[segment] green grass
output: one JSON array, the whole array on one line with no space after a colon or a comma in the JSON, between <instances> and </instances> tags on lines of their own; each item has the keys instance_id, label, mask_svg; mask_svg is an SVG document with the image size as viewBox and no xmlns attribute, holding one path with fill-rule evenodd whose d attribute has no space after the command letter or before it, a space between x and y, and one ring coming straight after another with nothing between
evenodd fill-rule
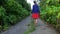
<instances>
[{"instance_id":1,"label":"green grass","mask_svg":"<svg viewBox=\"0 0 60 34\"><path fill-rule=\"evenodd\" d=\"M34 31L35 29L34 22L32 21L31 23L26 26L28 26L28 30L23 34L28 34Z\"/></svg>"}]
</instances>

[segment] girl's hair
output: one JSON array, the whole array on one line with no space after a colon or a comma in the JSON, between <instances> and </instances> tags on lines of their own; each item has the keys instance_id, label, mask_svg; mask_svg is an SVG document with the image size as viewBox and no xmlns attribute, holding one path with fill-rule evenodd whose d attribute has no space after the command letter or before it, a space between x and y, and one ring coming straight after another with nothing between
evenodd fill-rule
<instances>
[{"instance_id":1,"label":"girl's hair","mask_svg":"<svg viewBox=\"0 0 60 34\"><path fill-rule=\"evenodd\" d=\"M36 1L33 2L36 3Z\"/></svg>"}]
</instances>

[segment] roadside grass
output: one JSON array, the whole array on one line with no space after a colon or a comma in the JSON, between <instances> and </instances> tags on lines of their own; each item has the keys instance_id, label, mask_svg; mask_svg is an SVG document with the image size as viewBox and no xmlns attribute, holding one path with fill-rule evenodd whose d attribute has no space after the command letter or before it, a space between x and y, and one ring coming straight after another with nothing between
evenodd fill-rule
<instances>
[{"instance_id":1,"label":"roadside grass","mask_svg":"<svg viewBox=\"0 0 60 34\"><path fill-rule=\"evenodd\" d=\"M31 23L26 26L28 26L28 30L24 32L26 33L23 34L29 34L34 31L36 30L34 24L33 20Z\"/></svg>"}]
</instances>

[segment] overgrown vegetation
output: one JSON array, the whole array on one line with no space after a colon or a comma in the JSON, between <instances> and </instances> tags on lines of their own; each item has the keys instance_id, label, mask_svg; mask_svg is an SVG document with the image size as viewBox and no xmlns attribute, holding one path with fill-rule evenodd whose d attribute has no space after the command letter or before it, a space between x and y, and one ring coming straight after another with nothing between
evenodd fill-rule
<instances>
[{"instance_id":1,"label":"overgrown vegetation","mask_svg":"<svg viewBox=\"0 0 60 34\"><path fill-rule=\"evenodd\" d=\"M40 4L41 10L41 19L45 20L47 23L51 24L58 30L60 30L60 0L41 0Z\"/></svg>"},{"instance_id":2,"label":"overgrown vegetation","mask_svg":"<svg viewBox=\"0 0 60 34\"><path fill-rule=\"evenodd\" d=\"M29 16L30 9L28 10L29 9L24 7L30 7L30 6L26 5L28 6L23 7L20 3L17 2L19 1L13 0L0 0L0 31L8 29L8 27L15 24L19 21L20 21L26 17ZM22 1L24 1L22 0L20 0ZM23 3L26 1L24 0L25 1ZM27 3L26 2L26 4L27 4Z\"/></svg>"},{"instance_id":3,"label":"overgrown vegetation","mask_svg":"<svg viewBox=\"0 0 60 34\"><path fill-rule=\"evenodd\" d=\"M23 6L23 8L27 9L29 12L31 8L29 7L30 5L29 3L28 5L26 1L28 0L16 0L17 2Z\"/></svg>"}]
</instances>

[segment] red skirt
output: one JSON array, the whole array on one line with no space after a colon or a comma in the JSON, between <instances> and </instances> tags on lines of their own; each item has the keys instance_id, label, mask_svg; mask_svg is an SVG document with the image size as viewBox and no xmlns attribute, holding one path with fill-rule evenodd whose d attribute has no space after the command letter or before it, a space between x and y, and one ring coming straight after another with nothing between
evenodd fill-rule
<instances>
[{"instance_id":1,"label":"red skirt","mask_svg":"<svg viewBox=\"0 0 60 34\"><path fill-rule=\"evenodd\" d=\"M39 18L39 14L37 13L33 13L32 16L32 18L37 19Z\"/></svg>"}]
</instances>

